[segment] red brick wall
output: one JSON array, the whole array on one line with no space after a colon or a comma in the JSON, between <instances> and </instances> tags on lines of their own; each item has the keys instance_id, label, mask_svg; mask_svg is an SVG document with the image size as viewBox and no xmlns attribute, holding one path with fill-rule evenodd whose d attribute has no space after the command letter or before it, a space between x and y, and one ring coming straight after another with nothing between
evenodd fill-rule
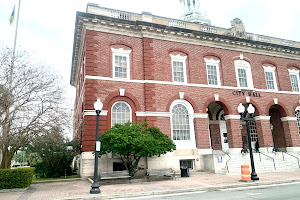
<instances>
[{"instance_id":1,"label":"red brick wall","mask_svg":"<svg viewBox=\"0 0 300 200\"><path fill-rule=\"evenodd\" d=\"M220 77L222 86L237 86L236 77L234 66L234 61L242 53L245 59L250 62L254 86L255 88L266 89L265 77L263 68L263 64L270 63L276 67L276 73L278 86L278 90L291 91L291 87L288 70L294 63L300 65L299 61L288 59L223 49L148 38L138 38L114 34L105 33L87 30L86 35L86 40L83 54L86 62L82 61L80 67L84 68L84 75L88 75L112 78L112 54L111 47L118 48L131 49L130 58L130 79L135 80L141 80L172 81L172 67L170 54L175 54L187 55L186 70L188 83L203 84L207 84L205 57L209 58L213 57L220 60ZM117 100L120 87L125 90L125 95L130 101L136 111L142 111L169 112L170 101L177 99L179 92L184 92L185 99L191 103L195 112L206 113L206 105L214 99L214 94L219 94L221 103L225 105L231 112L230 114L238 114L236 108L240 102L245 103L245 96L232 95L233 89L225 89L194 87L182 85L159 84L153 83L141 83L101 80L97 80L85 79L83 103L80 98L81 88L83 84L83 78L78 77L79 81L77 86L76 101L74 111L74 126L78 132L74 135L81 135L80 130L83 130L83 143L90 148L84 147L86 149L90 149L95 121L89 117L84 117L84 127L80 128L79 125L83 110L93 110L93 105L98 97L105 103L103 109L110 111L112 103ZM285 110L288 116L294 116L294 105L299 101L298 96L289 94L260 92L261 97L251 97L251 101L256 105L258 115L269 115L270 106L274 104L274 99L276 97ZM227 125L229 140L229 146L239 148L242 146L239 124L239 120L235 121L230 120ZM209 141L207 123L201 122L197 122L201 119L195 119L195 134L202 138L197 140L198 148L209 148ZM135 112L132 119L140 121L147 120L150 125L154 125L163 129L166 134L171 135L170 123L170 119L165 117L135 117ZM103 127L102 132L110 127L110 115L109 113L106 120L101 115ZM267 132L267 128L259 127L263 132ZM293 127L289 127L289 131L295 131ZM267 138L265 143L270 143L270 138Z\"/></svg>"}]
</instances>

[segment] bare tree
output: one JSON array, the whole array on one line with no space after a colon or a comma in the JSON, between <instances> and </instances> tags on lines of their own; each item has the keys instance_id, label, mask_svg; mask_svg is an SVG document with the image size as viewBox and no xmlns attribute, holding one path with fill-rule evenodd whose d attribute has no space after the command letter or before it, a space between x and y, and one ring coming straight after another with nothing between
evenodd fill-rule
<instances>
[{"instance_id":1,"label":"bare tree","mask_svg":"<svg viewBox=\"0 0 300 200\"><path fill-rule=\"evenodd\" d=\"M3 158L1 162L0 168L5 169L10 168L11 161L15 153L21 147L25 146L34 137L40 134L45 133L53 127L61 126L67 124L68 120L68 115L64 106L63 92L62 88L58 83L58 76L48 67L35 61L27 52L17 53L13 62L11 60L11 49L5 48L7 49L0 49L0 148Z\"/></svg>"}]
</instances>

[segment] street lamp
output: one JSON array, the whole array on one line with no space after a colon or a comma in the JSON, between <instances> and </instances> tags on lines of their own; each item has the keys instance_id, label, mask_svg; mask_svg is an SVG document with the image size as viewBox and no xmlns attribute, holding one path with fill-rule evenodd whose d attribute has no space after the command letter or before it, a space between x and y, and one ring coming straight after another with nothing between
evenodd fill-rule
<instances>
[{"instance_id":1,"label":"street lamp","mask_svg":"<svg viewBox=\"0 0 300 200\"><path fill-rule=\"evenodd\" d=\"M242 123L240 126L242 138L243 145L242 148L241 153L248 153L248 149L247 151L245 144L246 145L244 140L243 137L242 131L243 127Z\"/></svg>"},{"instance_id":2,"label":"street lamp","mask_svg":"<svg viewBox=\"0 0 300 200\"><path fill-rule=\"evenodd\" d=\"M94 181L91 187L90 194L97 194L101 193L99 188L100 186L98 170L98 157L101 146L101 144L99 140L99 118L101 111L103 107L103 103L101 102L99 98L98 98L96 102L94 104L94 108L96 112L97 117L96 124L96 142L95 157L94 174Z\"/></svg>"},{"instance_id":3,"label":"street lamp","mask_svg":"<svg viewBox=\"0 0 300 200\"><path fill-rule=\"evenodd\" d=\"M274 128L273 124L270 124L270 128L272 133L273 145L273 150L271 151L275 152L279 152L279 150L276 145L273 131L274 129Z\"/></svg>"},{"instance_id":4,"label":"street lamp","mask_svg":"<svg viewBox=\"0 0 300 200\"><path fill-rule=\"evenodd\" d=\"M251 138L250 134L249 123L250 121L254 121L254 116L255 108L251 105L253 104L249 104L247 111L241 102L238 107L238 112L240 113L241 119L242 120L246 122L247 131L248 139L249 148L250 154L251 165L252 171L251 176L251 180L259 180L259 176L258 178L256 171L255 173L255 168L254 163L253 154L251 146ZM249 115L249 117L246 116L248 111Z\"/></svg>"}]
</instances>

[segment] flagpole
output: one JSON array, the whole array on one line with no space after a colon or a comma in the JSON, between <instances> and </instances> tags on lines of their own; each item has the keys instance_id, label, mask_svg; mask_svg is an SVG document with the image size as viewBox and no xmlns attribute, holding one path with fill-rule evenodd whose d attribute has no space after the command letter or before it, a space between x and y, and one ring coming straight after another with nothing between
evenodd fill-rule
<instances>
[{"instance_id":1,"label":"flagpole","mask_svg":"<svg viewBox=\"0 0 300 200\"><path fill-rule=\"evenodd\" d=\"M15 36L14 41L13 51L11 64L10 75L10 86L12 83L12 78L13 74L14 62L15 56L16 46L17 38L18 28L19 16L20 10L21 0L19 0L18 9L16 24Z\"/></svg>"}]
</instances>

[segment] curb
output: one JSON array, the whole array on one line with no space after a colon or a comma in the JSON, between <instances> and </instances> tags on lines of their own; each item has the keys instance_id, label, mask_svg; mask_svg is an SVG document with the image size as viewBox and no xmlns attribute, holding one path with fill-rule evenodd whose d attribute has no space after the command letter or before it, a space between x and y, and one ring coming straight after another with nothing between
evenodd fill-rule
<instances>
[{"instance_id":1,"label":"curb","mask_svg":"<svg viewBox=\"0 0 300 200\"><path fill-rule=\"evenodd\" d=\"M79 197L67 198L62 199L65 200L85 200L90 199L88 200L104 199L108 199L129 198L136 197L151 196L155 195L172 194L177 193L177 194L190 192L209 191L216 191L224 189L240 188L242 189L246 187L253 186L262 186L275 185L287 183L300 182L300 179L290 179L286 180L271 181L257 182L249 182L242 184L233 184L214 186L202 187L190 188L182 189L166 190L147 192L142 192L130 193L120 194L100 195L102 194L96 195L92 195Z\"/></svg>"},{"instance_id":2,"label":"curb","mask_svg":"<svg viewBox=\"0 0 300 200\"><path fill-rule=\"evenodd\" d=\"M31 183L33 184L48 183L55 182L68 182L82 180L81 178L72 178L68 179L61 179L51 180L39 181L35 181Z\"/></svg>"}]
</instances>

